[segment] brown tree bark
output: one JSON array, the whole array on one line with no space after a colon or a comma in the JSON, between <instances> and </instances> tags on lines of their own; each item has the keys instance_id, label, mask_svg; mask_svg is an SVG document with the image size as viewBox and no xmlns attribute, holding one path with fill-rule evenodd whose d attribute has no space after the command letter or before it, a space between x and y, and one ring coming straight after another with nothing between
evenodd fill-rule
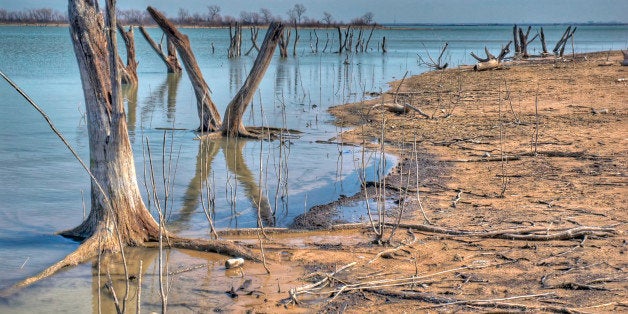
<instances>
[{"instance_id":1,"label":"brown tree bark","mask_svg":"<svg viewBox=\"0 0 628 314\"><path fill-rule=\"evenodd\" d=\"M137 66L135 46L133 26L130 26L128 31L125 31L123 26L118 22L117 27L122 38L125 44L127 57L126 66L122 65L121 71L121 83L127 85L138 85Z\"/></svg>"},{"instance_id":2,"label":"brown tree bark","mask_svg":"<svg viewBox=\"0 0 628 314\"><path fill-rule=\"evenodd\" d=\"M195 93L197 101L197 107L200 123L197 131L201 132L216 131L220 129L221 125L221 117L216 107L211 98L209 87L204 79L191 48L189 37L178 31L174 24L167 19L162 13L149 6L147 10L161 29L172 41L180 55L188 75L192 83Z\"/></svg>"},{"instance_id":3,"label":"brown tree bark","mask_svg":"<svg viewBox=\"0 0 628 314\"><path fill-rule=\"evenodd\" d=\"M97 187L96 182L92 182L90 214L84 222L74 229L63 232L62 235L81 239L88 238L100 231L105 233L109 230L118 230L124 243L135 245L154 238L158 233L158 225L148 211L142 201L137 183L133 155L129 139L118 74L118 67L109 65L116 64L117 56L116 50L117 46L116 37L115 17L113 13L108 14L107 35L102 17L90 1L80 0L69 0L70 32L81 75L85 101L90 148L90 170L106 194ZM113 250L115 241L110 234L107 244Z\"/></svg>"},{"instance_id":4,"label":"brown tree bark","mask_svg":"<svg viewBox=\"0 0 628 314\"><path fill-rule=\"evenodd\" d=\"M156 44L147 32L143 26L139 27L141 33L156 53L160 56L162 60L166 65L168 73L181 73L182 69L177 57L175 48L171 40L167 37L167 56L163 51L160 45Z\"/></svg>"},{"instance_id":5,"label":"brown tree bark","mask_svg":"<svg viewBox=\"0 0 628 314\"><path fill-rule=\"evenodd\" d=\"M124 246L148 246L163 234L169 237L169 243L174 247L216 252L259 260L253 254L229 241L212 241L181 238L162 230L146 208L140 194L136 178L134 160L127 129L119 74L116 37L115 0L106 0L107 25L97 7L97 3L89 0L69 0L68 10L71 36L80 72L85 100L90 151L91 205L90 215L77 227L59 234L84 241L78 248L61 260L35 276L31 277L0 293L6 295L13 293L18 288L26 286L51 275L65 267L82 263L102 252L120 252Z\"/></svg>"},{"instance_id":6,"label":"brown tree bark","mask_svg":"<svg viewBox=\"0 0 628 314\"><path fill-rule=\"evenodd\" d=\"M280 38L283 31L284 25L280 23L274 22L270 24L259 52L248 76L243 85L228 105L226 109L221 131L225 136L239 136L237 135L251 136L246 130L242 122L244 113L252 99L269 65Z\"/></svg>"}]
</instances>

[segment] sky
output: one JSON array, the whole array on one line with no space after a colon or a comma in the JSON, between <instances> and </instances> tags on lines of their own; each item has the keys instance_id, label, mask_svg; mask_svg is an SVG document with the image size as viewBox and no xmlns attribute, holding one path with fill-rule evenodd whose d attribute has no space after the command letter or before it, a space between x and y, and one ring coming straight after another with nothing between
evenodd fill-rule
<instances>
[{"instance_id":1,"label":"sky","mask_svg":"<svg viewBox=\"0 0 628 314\"><path fill-rule=\"evenodd\" d=\"M199 12L206 13L208 5L217 5L221 7L221 14L239 17L242 11L253 12L265 7L275 15L287 16L286 12L297 3L303 4L306 9L304 16L321 20L324 12L329 12L335 20L347 22L368 12L373 13L374 21L380 23L545 23L628 22L628 0L312 0L308 1L300 0L230 0L226 1L214 0L116 0L119 9L144 9L150 5L172 17L176 16L179 8L186 8L190 13ZM67 0L0 0L0 8L11 10L39 8L51 8L65 12L67 8Z\"/></svg>"}]
</instances>

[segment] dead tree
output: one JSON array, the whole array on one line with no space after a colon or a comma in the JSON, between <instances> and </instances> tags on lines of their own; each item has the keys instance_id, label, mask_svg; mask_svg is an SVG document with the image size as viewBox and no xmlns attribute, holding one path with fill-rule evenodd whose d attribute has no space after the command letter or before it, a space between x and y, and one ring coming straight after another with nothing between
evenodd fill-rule
<instances>
[{"instance_id":1,"label":"dead tree","mask_svg":"<svg viewBox=\"0 0 628 314\"><path fill-rule=\"evenodd\" d=\"M135 50L134 33L133 28L134 27L130 26L128 31L125 31L122 25L118 23L117 26L120 34L125 44L126 50L127 61L126 62L126 67L118 57L118 63L120 64L121 76L121 83L127 85L138 85L137 67L136 54Z\"/></svg>"},{"instance_id":2,"label":"dead tree","mask_svg":"<svg viewBox=\"0 0 628 314\"><path fill-rule=\"evenodd\" d=\"M313 46L312 42L313 40L312 36L312 32L309 33L310 41L310 46L311 52L315 54L318 53L319 38L316 32L316 29L314 29L313 32L315 36L315 41Z\"/></svg>"},{"instance_id":3,"label":"dead tree","mask_svg":"<svg viewBox=\"0 0 628 314\"><path fill-rule=\"evenodd\" d=\"M247 78L243 85L228 105L226 109L224 118L220 132L223 135L230 137L241 136L250 136L255 137L247 131L243 124L243 116L249 104L252 100L272 59L273 54L283 32L284 25L280 23L274 22L270 24L259 52Z\"/></svg>"},{"instance_id":4,"label":"dead tree","mask_svg":"<svg viewBox=\"0 0 628 314\"><path fill-rule=\"evenodd\" d=\"M549 51L548 53L543 27L540 27L540 31L539 35L542 46L542 56L546 56L549 55Z\"/></svg>"},{"instance_id":5,"label":"dead tree","mask_svg":"<svg viewBox=\"0 0 628 314\"><path fill-rule=\"evenodd\" d=\"M168 73L182 73L182 68L177 57L176 49L174 45L170 39L166 37L167 47L167 56L163 50L161 44L158 44L152 39L143 26L140 26L139 29L143 36L156 53L159 55L162 60L166 65Z\"/></svg>"},{"instance_id":6,"label":"dead tree","mask_svg":"<svg viewBox=\"0 0 628 314\"><path fill-rule=\"evenodd\" d=\"M429 61L424 60L421 56L417 54L419 59L419 63L420 65L424 65L435 70L441 70L447 68L448 64L449 63L442 63L442 58L448 46L448 45L447 41L443 46L439 55L436 61L434 60L426 49L426 53L429 59Z\"/></svg>"},{"instance_id":7,"label":"dead tree","mask_svg":"<svg viewBox=\"0 0 628 314\"><path fill-rule=\"evenodd\" d=\"M510 51L510 45L513 41L509 41L507 45L502 48L500 54L496 57L490 53L490 52L486 46L485 49L486 58L482 58L478 57L475 53L471 52L471 56L479 62L474 66L474 70L480 71L499 68L501 65L503 60Z\"/></svg>"},{"instance_id":8,"label":"dead tree","mask_svg":"<svg viewBox=\"0 0 628 314\"><path fill-rule=\"evenodd\" d=\"M364 46L364 51L368 51L368 46L370 42L373 32L375 28L375 25L373 25L371 29L367 40L365 45Z\"/></svg>"},{"instance_id":9,"label":"dead tree","mask_svg":"<svg viewBox=\"0 0 628 314\"><path fill-rule=\"evenodd\" d=\"M573 37L573 36L576 31L577 27L573 27L572 31L572 26L568 26L561 38L557 43L553 49L553 53L558 55L559 57L563 57L565 47L568 40Z\"/></svg>"},{"instance_id":10,"label":"dead tree","mask_svg":"<svg viewBox=\"0 0 628 314\"><path fill-rule=\"evenodd\" d=\"M537 38L538 34L535 35L532 39L528 40L529 35L531 30L531 26L528 26L528 30L524 33L520 27L518 31L519 37L520 50L518 53L524 58L528 58L529 56L527 49L528 51L528 45L532 42Z\"/></svg>"},{"instance_id":11,"label":"dead tree","mask_svg":"<svg viewBox=\"0 0 628 314\"><path fill-rule=\"evenodd\" d=\"M242 122L244 113L252 99L269 65L276 47L284 30L284 24L274 22L270 24L259 52L247 78L243 85L228 105L225 111L224 120L220 121L220 115L217 110L209 95L209 88L202 75L192 52L188 37L180 33L176 28L173 23L166 19L164 15L151 7L148 7L148 11L159 26L172 40L180 54L197 96L197 106L201 123L200 133L211 131L210 136L224 135L230 137L242 136L247 137L259 137L247 131Z\"/></svg>"},{"instance_id":12,"label":"dead tree","mask_svg":"<svg viewBox=\"0 0 628 314\"><path fill-rule=\"evenodd\" d=\"M153 218L143 202L138 186L133 155L128 133L122 96L119 69L116 65L117 54L116 23L114 0L106 0L106 26L96 3L89 0L69 0L68 11L71 38L78 63L85 99L90 152L89 172L91 180L91 210L87 218L76 228L62 232L61 235L82 241L79 247L63 259L35 276L25 279L4 293L10 293L16 288L24 287L53 274L64 267L71 266L87 261L103 252L121 252L124 246L143 246L160 239L162 235L168 237L170 245L175 247L242 255L255 259L249 252L229 241L184 239L170 233L163 229L163 224L158 224Z\"/></svg>"},{"instance_id":13,"label":"dead tree","mask_svg":"<svg viewBox=\"0 0 628 314\"><path fill-rule=\"evenodd\" d=\"M281 33L279 41L280 55L281 58L287 58L288 54L288 50L287 48L289 41L290 43L291 30L287 29Z\"/></svg>"},{"instance_id":14,"label":"dead tree","mask_svg":"<svg viewBox=\"0 0 628 314\"><path fill-rule=\"evenodd\" d=\"M363 46L362 42L363 28L361 27L359 28L358 37L356 41L355 50L356 53L361 52L363 52Z\"/></svg>"},{"instance_id":15,"label":"dead tree","mask_svg":"<svg viewBox=\"0 0 628 314\"><path fill-rule=\"evenodd\" d=\"M258 53L260 50L260 49L257 44L257 40L259 29L256 27L252 26L250 29L252 45L249 49L245 54L245 56L248 56L252 51L254 48Z\"/></svg>"},{"instance_id":16,"label":"dead tree","mask_svg":"<svg viewBox=\"0 0 628 314\"><path fill-rule=\"evenodd\" d=\"M519 55L521 51L518 35L518 26L515 24L513 27L513 38L515 55Z\"/></svg>"},{"instance_id":17,"label":"dead tree","mask_svg":"<svg viewBox=\"0 0 628 314\"><path fill-rule=\"evenodd\" d=\"M386 43L386 38L387 37L383 36L381 45L382 53L386 53L387 52Z\"/></svg>"},{"instance_id":18,"label":"dead tree","mask_svg":"<svg viewBox=\"0 0 628 314\"><path fill-rule=\"evenodd\" d=\"M228 51L228 58L233 58L241 56L242 33L242 26L236 21L235 26L229 25L230 45Z\"/></svg>"},{"instance_id":19,"label":"dead tree","mask_svg":"<svg viewBox=\"0 0 628 314\"><path fill-rule=\"evenodd\" d=\"M220 129L221 125L221 117L216 107L211 98L209 87L204 79L191 48L189 37L183 34L160 12L149 6L147 10L155 21L172 42L181 56L184 66L193 86L197 101L197 108L200 124L196 131L203 132L216 131Z\"/></svg>"},{"instance_id":20,"label":"dead tree","mask_svg":"<svg viewBox=\"0 0 628 314\"><path fill-rule=\"evenodd\" d=\"M294 26L295 34L294 38L293 47L293 56L297 56L297 44L300 38L298 31L298 25L295 19Z\"/></svg>"}]
</instances>

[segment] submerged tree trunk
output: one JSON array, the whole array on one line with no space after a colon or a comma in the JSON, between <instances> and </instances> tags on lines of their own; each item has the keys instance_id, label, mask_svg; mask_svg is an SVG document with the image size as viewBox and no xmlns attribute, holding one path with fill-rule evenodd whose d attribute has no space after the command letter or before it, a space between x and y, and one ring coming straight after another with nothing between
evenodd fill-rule
<instances>
[{"instance_id":1,"label":"submerged tree trunk","mask_svg":"<svg viewBox=\"0 0 628 314\"><path fill-rule=\"evenodd\" d=\"M128 135L117 67L109 65L116 64L116 31L114 14L108 14L108 37L106 33L102 17L90 1L80 0L69 0L70 32L81 75L85 99L90 148L90 170L98 183L92 181L90 214L84 222L74 229L63 232L62 235L81 239L88 238L99 232L106 236L99 241L107 248L113 250L118 247L112 230L117 230L124 244L135 245L154 239L159 233L159 227L143 203L137 182L133 155Z\"/></svg>"},{"instance_id":2,"label":"submerged tree trunk","mask_svg":"<svg viewBox=\"0 0 628 314\"><path fill-rule=\"evenodd\" d=\"M122 25L118 23L117 26L120 34L124 41L126 49L126 53L127 59L126 66L123 65L121 69L121 83L127 85L138 85L137 66L135 46L133 26L130 26L128 31L125 31Z\"/></svg>"},{"instance_id":3,"label":"submerged tree trunk","mask_svg":"<svg viewBox=\"0 0 628 314\"><path fill-rule=\"evenodd\" d=\"M147 10L162 30L172 41L182 59L188 75L192 83L195 93L197 101L197 109L201 126L196 130L200 132L216 131L220 129L221 125L221 120L220 115L216 107L211 98L209 87L204 79L191 48L188 36L183 34L160 12L149 6Z\"/></svg>"},{"instance_id":4,"label":"submerged tree trunk","mask_svg":"<svg viewBox=\"0 0 628 314\"><path fill-rule=\"evenodd\" d=\"M281 33L280 36L279 40L280 52L280 57L283 58L287 58L288 54L288 50L287 47L290 40L291 32L290 28L286 30L287 31Z\"/></svg>"},{"instance_id":5,"label":"submerged tree trunk","mask_svg":"<svg viewBox=\"0 0 628 314\"><path fill-rule=\"evenodd\" d=\"M167 37L167 56L163 51L160 45L156 44L147 32L143 26L139 26L140 31L146 40L157 54L161 57L162 61L166 64L168 74L169 73L181 73L182 71L181 65L179 63L174 46L171 40Z\"/></svg>"},{"instance_id":6,"label":"submerged tree trunk","mask_svg":"<svg viewBox=\"0 0 628 314\"><path fill-rule=\"evenodd\" d=\"M245 82L238 92L227 106L222 124L222 133L227 136L249 135L242 122L244 113L252 99L269 65L277 45L283 32L284 25L280 23L274 22L270 24L257 57Z\"/></svg>"}]
</instances>

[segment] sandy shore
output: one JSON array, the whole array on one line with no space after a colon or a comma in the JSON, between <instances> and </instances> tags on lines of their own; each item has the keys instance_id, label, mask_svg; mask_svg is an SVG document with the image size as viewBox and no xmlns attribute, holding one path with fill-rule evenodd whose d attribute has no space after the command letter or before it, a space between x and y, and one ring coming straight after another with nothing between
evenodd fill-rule
<instances>
[{"instance_id":1,"label":"sandy shore","mask_svg":"<svg viewBox=\"0 0 628 314\"><path fill-rule=\"evenodd\" d=\"M625 255L628 194L626 173L628 128L627 124L628 70L620 66L621 52L576 55L574 60L549 59L511 63L498 70L482 72L460 69L432 72L391 83L391 90L377 99L331 108L338 124L355 128L332 140L356 143L377 143L383 136L386 150L399 155L402 161L386 182L386 196L404 204L403 223L427 224L448 229L480 232L511 229L536 229L535 235L545 235L571 228L608 227L616 232L610 237L594 232L567 240L548 241L487 239L470 236L451 236L436 232L416 232L413 244L369 263L378 253L388 248L373 244L374 230L362 229L343 234L347 241L330 231L316 237L307 247L290 251L292 261L302 266L313 265L332 271L337 267L353 262L359 264L340 277L349 282L363 282L367 279L390 280L446 272L400 287L375 287L341 294L333 300L327 295L308 309L363 311L414 312L434 307L440 311L484 311L488 309L595 312L600 311L626 311L628 281L624 272L628 264ZM427 117L412 110L404 114L390 113L382 105L395 102L419 108ZM404 230L398 230L390 245L397 246L414 238ZM417 185L424 214L420 210L416 190ZM397 212L391 212L387 219L392 222ZM370 187L370 196L377 192L375 187ZM446 307L442 302L458 302Z\"/></svg>"}]
</instances>

